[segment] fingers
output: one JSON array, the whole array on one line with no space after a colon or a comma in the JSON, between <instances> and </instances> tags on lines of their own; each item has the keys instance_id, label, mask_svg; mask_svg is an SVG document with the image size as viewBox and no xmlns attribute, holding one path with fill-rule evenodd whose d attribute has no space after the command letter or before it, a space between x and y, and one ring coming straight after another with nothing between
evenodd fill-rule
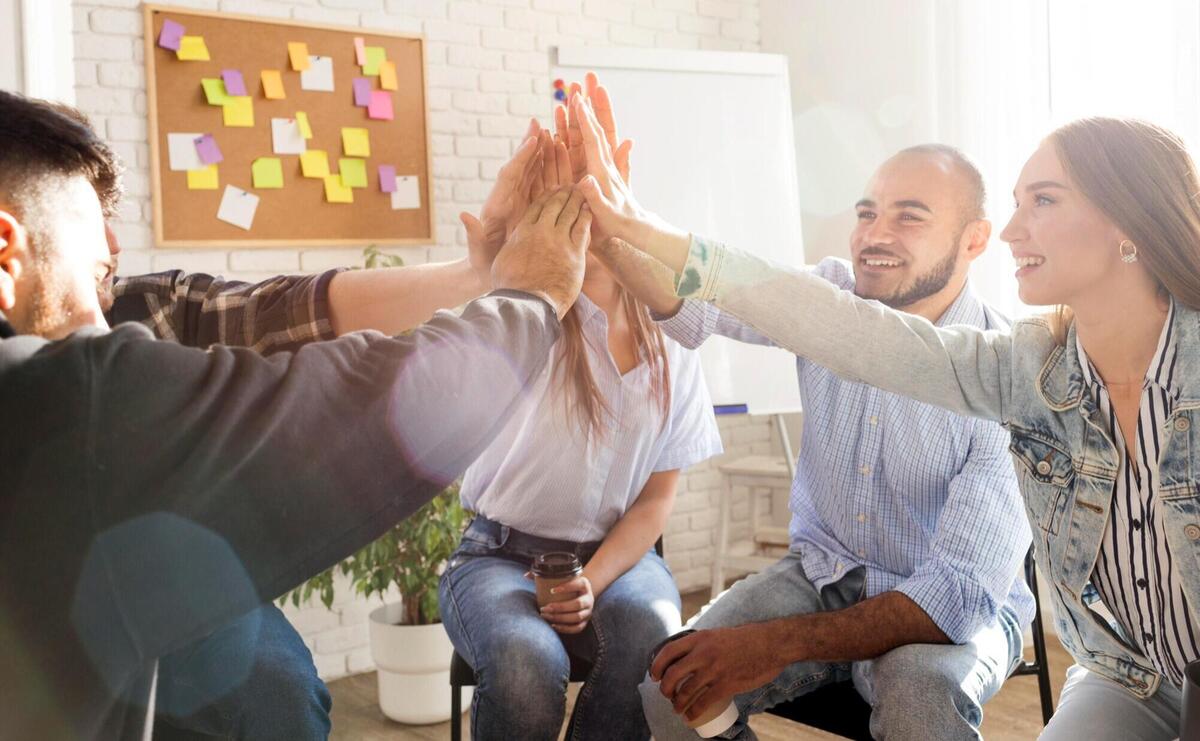
<instances>
[{"instance_id":1,"label":"fingers","mask_svg":"<svg viewBox=\"0 0 1200 741\"><path fill-rule=\"evenodd\" d=\"M630 185L630 164L631 154L634 144L633 140L626 139L616 149L613 156L615 166L620 174L626 185Z\"/></svg>"},{"instance_id":2,"label":"fingers","mask_svg":"<svg viewBox=\"0 0 1200 741\"><path fill-rule=\"evenodd\" d=\"M619 142L613 110L607 89L599 85L594 92L589 92L589 100L610 148L615 151L618 147Z\"/></svg>"},{"instance_id":3,"label":"fingers","mask_svg":"<svg viewBox=\"0 0 1200 741\"><path fill-rule=\"evenodd\" d=\"M568 121L567 108L561 104L555 105L554 115L555 135L558 140L566 143L568 140Z\"/></svg>"},{"instance_id":4,"label":"fingers","mask_svg":"<svg viewBox=\"0 0 1200 741\"><path fill-rule=\"evenodd\" d=\"M576 188L581 191L591 211L602 219L611 218L616 210L598 181L594 176L589 174L580 181Z\"/></svg>"},{"instance_id":5,"label":"fingers","mask_svg":"<svg viewBox=\"0 0 1200 741\"><path fill-rule=\"evenodd\" d=\"M587 162L585 154L584 143L575 106L582 102L582 98L577 91L569 98L568 124L566 140L576 182L586 172ZM572 87L577 88L578 84Z\"/></svg>"},{"instance_id":6,"label":"fingers","mask_svg":"<svg viewBox=\"0 0 1200 741\"><path fill-rule=\"evenodd\" d=\"M695 641L690 641L686 637L669 642L660 649L649 670L651 678L661 682L664 672L675 662L687 654L690 650L690 646Z\"/></svg>"},{"instance_id":7,"label":"fingers","mask_svg":"<svg viewBox=\"0 0 1200 741\"><path fill-rule=\"evenodd\" d=\"M526 210L522 220L526 223L531 224L537 223L551 198L557 194L557 191L544 190L537 196ZM561 207L554 211L556 217Z\"/></svg>"},{"instance_id":8,"label":"fingers","mask_svg":"<svg viewBox=\"0 0 1200 741\"><path fill-rule=\"evenodd\" d=\"M686 708L684 715L687 720L692 721L699 717L709 709L713 702L719 701L722 697L716 692L716 688L713 684L709 686L702 688Z\"/></svg>"},{"instance_id":9,"label":"fingers","mask_svg":"<svg viewBox=\"0 0 1200 741\"><path fill-rule=\"evenodd\" d=\"M593 605L593 601L589 594L576 599L550 603L540 609L541 615L552 622L564 622L571 623L578 622L579 618L571 619L571 616L586 611L590 611Z\"/></svg>"},{"instance_id":10,"label":"fingers","mask_svg":"<svg viewBox=\"0 0 1200 741\"><path fill-rule=\"evenodd\" d=\"M591 237L591 227L593 219L591 209L585 202L570 234L570 238L573 244L585 251L589 248Z\"/></svg>"},{"instance_id":11,"label":"fingers","mask_svg":"<svg viewBox=\"0 0 1200 741\"><path fill-rule=\"evenodd\" d=\"M525 134L526 138L537 136L541 130L541 126L536 117L531 117L529 125Z\"/></svg>"},{"instance_id":12,"label":"fingers","mask_svg":"<svg viewBox=\"0 0 1200 741\"><path fill-rule=\"evenodd\" d=\"M475 246L482 245L485 241L485 236L484 229L481 222L473 215L467 212L462 212L459 216L466 230L468 242L468 245Z\"/></svg>"},{"instance_id":13,"label":"fingers","mask_svg":"<svg viewBox=\"0 0 1200 741\"><path fill-rule=\"evenodd\" d=\"M551 225L555 225L561 213L573 194L574 188L568 187L561 187L543 194L545 201L537 221Z\"/></svg>"},{"instance_id":14,"label":"fingers","mask_svg":"<svg viewBox=\"0 0 1200 741\"><path fill-rule=\"evenodd\" d=\"M690 674L687 679L678 685L673 702L673 706L676 713L683 713L694 710L698 714L706 705L695 706L695 701L711 690L716 680L707 667L697 667L694 673ZM689 712L688 717L697 717Z\"/></svg>"},{"instance_id":15,"label":"fingers","mask_svg":"<svg viewBox=\"0 0 1200 741\"><path fill-rule=\"evenodd\" d=\"M558 172L556 162L556 153L554 141L547 131L542 131L539 138L542 160L542 169L541 174L543 187L547 190L557 189L561 184L558 180Z\"/></svg>"},{"instance_id":16,"label":"fingers","mask_svg":"<svg viewBox=\"0 0 1200 741\"><path fill-rule=\"evenodd\" d=\"M576 187L571 187L570 196L556 221L556 226L568 232L575 224L586 201L584 194ZM572 587L578 580L574 580L558 587L560 593L571 591Z\"/></svg>"},{"instance_id":17,"label":"fingers","mask_svg":"<svg viewBox=\"0 0 1200 741\"><path fill-rule=\"evenodd\" d=\"M573 127L578 126L585 155L589 164L594 163L606 168L612 166L611 153L608 149L607 144L591 111L581 99L577 99L572 101L571 122Z\"/></svg>"},{"instance_id":18,"label":"fingers","mask_svg":"<svg viewBox=\"0 0 1200 741\"><path fill-rule=\"evenodd\" d=\"M570 184L575 182L572 166L567 148L565 143L557 140L553 145L557 167L557 176L560 185Z\"/></svg>"}]
</instances>

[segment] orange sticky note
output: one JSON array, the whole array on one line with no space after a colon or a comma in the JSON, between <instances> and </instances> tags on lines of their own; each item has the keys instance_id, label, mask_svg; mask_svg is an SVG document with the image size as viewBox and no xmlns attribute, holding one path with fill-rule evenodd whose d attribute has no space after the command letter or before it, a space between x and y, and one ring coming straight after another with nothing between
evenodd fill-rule
<instances>
[{"instance_id":1,"label":"orange sticky note","mask_svg":"<svg viewBox=\"0 0 1200 741\"><path fill-rule=\"evenodd\" d=\"M395 65L394 61L383 61L380 66L380 84L382 89L387 90L397 90L398 88Z\"/></svg>"},{"instance_id":2,"label":"orange sticky note","mask_svg":"<svg viewBox=\"0 0 1200 741\"><path fill-rule=\"evenodd\" d=\"M288 42L288 50L292 69L295 71L304 71L310 69L310 62L307 44L303 42Z\"/></svg>"},{"instance_id":3,"label":"orange sticky note","mask_svg":"<svg viewBox=\"0 0 1200 741\"><path fill-rule=\"evenodd\" d=\"M329 203L353 203L353 192L351 188L343 184L342 179L340 175L329 175L324 178L325 192L326 198Z\"/></svg>"},{"instance_id":4,"label":"orange sticky note","mask_svg":"<svg viewBox=\"0 0 1200 741\"><path fill-rule=\"evenodd\" d=\"M264 94L267 99L285 99L286 95L284 90L280 70L263 70L261 73L261 80Z\"/></svg>"}]
</instances>

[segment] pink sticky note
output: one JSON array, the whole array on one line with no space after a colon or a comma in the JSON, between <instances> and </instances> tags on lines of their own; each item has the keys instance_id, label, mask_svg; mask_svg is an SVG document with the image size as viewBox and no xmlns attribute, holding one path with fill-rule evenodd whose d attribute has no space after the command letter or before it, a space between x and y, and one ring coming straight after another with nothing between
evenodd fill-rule
<instances>
[{"instance_id":1,"label":"pink sticky note","mask_svg":"<svg viewBox=\"0 0 1200 741\"><path fill-rule=\"evenodd\" d=\"M359 66L363 66L367 64L364 39L361 37L354 37L354 44L356 56L356 62Z\"/></svg>"},{"instance_id":2,"label":"pink sticky note","mask_svg":"<svg viewBox=\"0 0 1200 741\"><path fill-rule=\"evenodd\" d=\"M372 91L368 111L368 118L382 120L393 120L394 116L393 107L393 103L391 93L387 91Z\"/></svg>"},{"instance_id":3,"label":"pink sticky note","mask_svg":"<svg viewBox=\"0 0 1200 741\"><path fill-rule=\"evenodd\" d=\"M385 193L393 193L396 189L396 174L395 167L391 165L380 165L378 168L381 191Z\"/></svg>"},{"instance_id":4,"label":"pink sticky note","mask_svg":"<svg viewBox=\"0 0 1200 741\"><path fill-rule=\"evenodd\" d=\"M371 81L367 78L358 77L354 79L352 83L354 94L354 102L355 106L364 107L368 107L371 102L372 86Z\"/></svg>"},{"instance_id":5,"label":"pink sticky note","mask_svg":"<svg viewBox=\"0 0 1200 741\"><path fill-rule=\"evenodd\" d=\"M244 96L248 95L242 74L238 70L232 69L227 69L222 71L222 77L227 93L232 96Z\"/></svg>"},{"instance_id":6,"label":"pink sticky note","mask_svg":"<svg viewBox=\"0 0 1200 741\"><path fill-rule=\"evenodd\" d=\"M223 156L213 136L209 134L205 134L195 140L196 151L199 158L205 165L215 164L223 161Z\"/></svg>"},{"instance_id":7,"label":"pink sticky note","mask_svg":"<svg viewBox=\"0 0 1200 741\"><path fill-rule=\"evenodd\" d=\"M162 48L174 51L178 51L181 44L181 39L185 32L185 28L180 24L169 19L164 21L157 44Z\"/></svg>"}]
</instances>

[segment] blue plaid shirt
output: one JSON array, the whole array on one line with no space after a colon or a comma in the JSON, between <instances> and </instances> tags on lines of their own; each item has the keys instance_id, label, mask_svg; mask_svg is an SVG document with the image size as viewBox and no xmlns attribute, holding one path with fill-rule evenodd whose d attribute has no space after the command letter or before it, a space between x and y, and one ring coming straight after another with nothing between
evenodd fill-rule
<instances>
[{"instance_id":1,"label":"blue plaid shirt","mask_svg":"<svg viewBox=\"0 0 1200 741\"><path fill-rule=\"evenodd\" d=\"M996 423L958 415L863 384L844 380L822 367L797 357L799 388L805 411L802 443L791 494L791 549L801 556L806 575L819 589L860 566L866 567L866 598L891 590L902 592L918 604L953 642L963 643L996 618L1001 606L1011 607L1023 626L1032 619L1035 607L1021 568L1031 535L1008 451L1008 434ZM661 321L662 330L685 346L693 348L715 333L758 344L771 344L765 337L708 303L689 299L674 317ZM938 326L966 324L987 329L1005 328L1002 318L987 309L967 287L937 322ZM815 274L850 292L854 287L853 270L846 261L829 258L813 268Z\"/></svg>"}]
</instances>

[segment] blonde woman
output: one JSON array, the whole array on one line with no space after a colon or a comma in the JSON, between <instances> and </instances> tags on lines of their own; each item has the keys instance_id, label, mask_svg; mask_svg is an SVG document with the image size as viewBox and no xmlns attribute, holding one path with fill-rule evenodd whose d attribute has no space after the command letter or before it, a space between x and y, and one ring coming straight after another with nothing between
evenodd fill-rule
<instances>
[{"instance_id":1,"label":"blonde woman","mask_svg":"<svg viewBox=\"0 0 1200 741\"><path fill-rule=\"evenodd\" d=\"M1051 133L1027 162L1014 191L1015 213L1001 236L1013 248L1021 298L1028 304L1059 306L1052 315L1019 321L1008 334L965 327L938 328L923 319L850 296L807 274L775 268L745 253L687 234L647 214L614 172L608 147L586 107L580 104L590 175L582 184L601 230L645 251L675 272L679 297L711 301L786 347L845 376L965 414L997 420L1006 426L1041 569L1048 579L1058 635L1075 659L1055 715L1042 738L1172 739L1178 732L1184 666L1200 657L1200 497L1195 479L1200 446L1195 416L1200 403L1200 227L1200 183L1195 166L1178 137L1152 124L1132 120L1084 119ZM719 698L735 695L789 664L787 619L747 627L777 634L775 650L761 656L721 656L719 630L677 641L661 654L650 671L677 710L693 717ZM625 244L609 243L604 252L620 277L645 297L658 302L663 294Z\"/></svg>"}]
</instances>

